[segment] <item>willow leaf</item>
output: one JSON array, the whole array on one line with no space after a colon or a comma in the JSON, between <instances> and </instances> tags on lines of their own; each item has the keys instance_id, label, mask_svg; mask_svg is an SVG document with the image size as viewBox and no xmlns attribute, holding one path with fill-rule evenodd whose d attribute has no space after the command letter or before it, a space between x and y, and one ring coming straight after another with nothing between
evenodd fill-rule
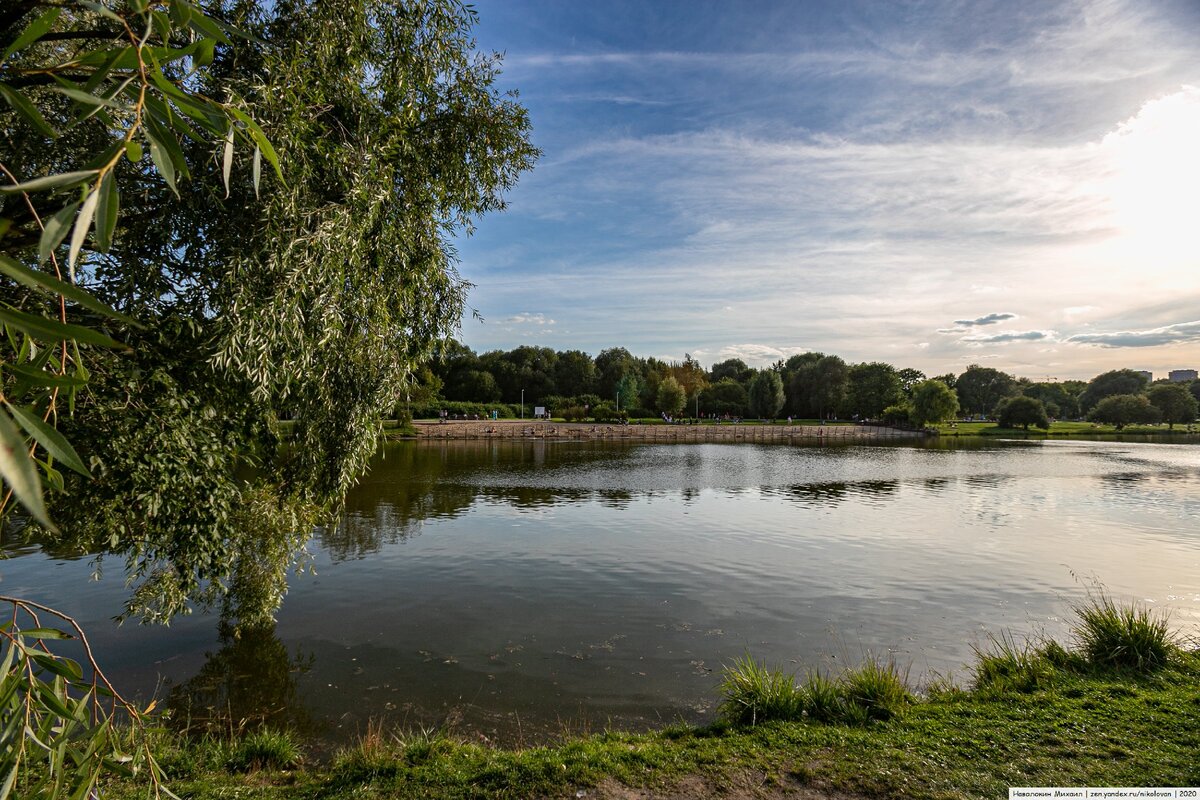
<instances>
[{"instance_id":1,"label":"willow leaf","mask_svg":"<svg viewBox=\"0 0 1200 800\"><path fill-rule=\"evenodd\" d=\"M30 409L6 402L7 409L32 438L45 449L47 453L66 466L80 474L90 478L91 474L69 441L58 431Z\"/></svg>"},{"instance_id":2,"label":"willow leaf","mask_svg":"<svg viewBox=\"0 0 1200 800\"><path fill-rule=\"evenodd\" d=\"M106 347L123 348L121 344L101 332L82 326L65 323L39 316L29 314L9 308L0 308L0 322L11 326L44 342L57 342L66 339Z\"/></svg>"},{"instance_id":3,"label":"willow leaf","mask_svg":"<svg viewBox=\"0 0 1200 800\"><path fill-rule=\"evenodd\" d=\"M27 267L8 256L0 254L0 272L30 288L39 289L62 296L88 309L139 327L141 325L132 318L113 309L89 292L73 284L65 282L45 272Z\"/></svg>"},{"instance_id":4,"label":"willow leaf","mask_svg":"<svg viewBox=\"0 0 1200 800\"><path fill-rule=\"evenodd\" d=\"M42 525L53 530L54 526L50 521L43 501L41 485L37 475L33 460L26 449L25 442L18 429L6 411L0 408L0 474L9 485L18 502Z\"/></svg>"}]
</instances>

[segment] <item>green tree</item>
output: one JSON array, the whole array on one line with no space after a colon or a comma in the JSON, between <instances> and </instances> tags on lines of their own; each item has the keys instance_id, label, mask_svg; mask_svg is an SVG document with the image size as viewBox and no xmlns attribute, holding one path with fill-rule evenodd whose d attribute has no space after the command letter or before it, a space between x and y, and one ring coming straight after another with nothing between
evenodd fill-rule
<instances>
[{"instance_id":1,"label":"green tree","mask_svg":"<svg viewBox=\"0 0 1200 800\"><path fill-rule=\"evenodd\" d=\"M1079 397L1081 411L1085 413L1093 409L1100 401L1109 396L1120 395L1140 394L1144 392L1148 384L1147 377L1131 369L1121 369L1107 372L1098 375L1092 379Z\"/></svg>"},{"instance_id":2,"label":"green tree","mask_svg":"<svg viewBox=\"0 0 1200 800\"><path fill-rule=\"evenodd\" d=\"M931 379L922 381L914 385L912 390L910 419L914 425L921 427L942 422L953 417L958 411L958 400L955 392L940 381Z\"/></svg>"},{"instance_id":3,"label":"green tree","mask_svg":"<svg viewBox=\"0 0 1200 800\"><path fill-rule=\"evenodd\" d=\"M1130 424L1150 424L1158 422L1160 418L1160 411L1151 404L1145 394L1121 394L1107 396L1100 400L1088 414L1089 420L1113 425L1119 430Z\"/></svg>"},{"instance_id":4,"label":"green tree","mask_svg":"<svg viewBox=\"0 0 1200 800\"><path fill-rule=\"evenodd\" d=\"M260 481L275 483L281 508L292 502L335 502L361 472L376 447L380 415L399 401L437 345L459 322L466 286L455 272L450 239L483 213L504 207L503 194L534 159L525 110L493 89L499 59L473 51L473 11L449 0L409 8L377 0L333 4L285 0L221 9L251 35L239 41L205 34L203 54L177 15L145 25L123 10L132 31L169 29L161 58L181 50L143 100L136 83L117 88L139 69L136 49L126 50L112 18L74 6L54 19L71 35L4 63L0 79L21 89L50 126L78 117L70 135L53 140L37 133L32 113L4 116L2 163L20 180L88 161L106 148L114 130L134 131L101 170L83 173L91 197L109 198L106 180L138 187L121 195L119 222L108 228L114 205L72 205L76 187L32 205L48 221L59 205L104 224L67 259L94 294L144 327L113 317L104 330L129 348L87 351L88 389L59 427L99 467L94 483L68 477L55 509L64 530L92 545L107 543L128 560L141 584L130 610L165 617L221 591L238 558L259 548L252 529L238 530L242 497ZM95 36L105 77L93 86L78 72L63 73L81 91L117 91L111 105L74 107L52 81L32 81L68 47L78 53L80 28ZM37 222L22 199L4 201L5 253L28 270L39 263ZM57 312L52 298L18 295L22 313L49 319ZM280 448L272 424L278 415L294 418L293 446ZM211 169L213 144L170 126L214 129L219 167ZM259 165L277 152L285 181ZM85 306L72 319L100 325ZM210 58L213 68L196 72L191 67ZM248 484L244 466L258 467Z\"/></svg>"},{"instance_id":5,"label":"green tree","mask_svg":"<svg viewBox=\"0 0 1200 800\"><path fill-rule=\"evenodd\" d=\"M560 393L569 396L576 397L594 392L596 387L597 373L594 361L587 353L577 350L573 350L558 353L555 369L555 382Z\"/></svg>"},{"instance_id":6,"label":"green tree","mask_svg":"<svg viewBox=\"0 0 1200 800\"><path fill-rule=\"evenodd\" d=\"M782 381L778 373L770 369L759 371L751 381L748 393L751 415L766 419L773 419L783 407L785 400Z\"/></svg>"},{"instance_id":7,"label":"green tree","mask_svg":"<svg viewBox=\"0 0 1200 800\"><path fill-rule=\"evenodd\" d=\"M901 382L901 386L902 390L907 397L911 398L916 385L925 380L927 376L922 372L914 368L906 368L898 370L897 375Z\"/></svg>"},{"instance_id":8,"label":"green tree","mask_svg":"<svg viewBox=\"0 0 1200 800\"><path fill-rule=\"evenodd\" d=\"M746 415L749 405L749 397L747 391L737 380L730 378L723 378L702 390L700 396L700 408L702 413L742 417Z\"/></svg>"},{"instance_id":9,"label":"green tree","mask_svg":"<svg viewBox=\"0 0 1200 800\"><path fill-rule=\"evenodd\" d=\"M621 347L603 349L595 358L595 364L597 372L597 394L606 399L611 399L615 397L618 383L627 375L634 374L639 378L640 387L641 369L638 360L626 349ZM632 398L622 392L624 406L633 406Z\"/></svg>"},{"instance_id":10,"label":"green tree","mask_svg":"<svg viewBox=\"0 0 1200 800\"><path fill-rule=\"evenodd\" d=\"M622 376L616 384L614 395L614 405L619 402L620 406L617 410L628 410L636 407L641 402L640 397L643 383L639 373L631 371Z\"/></svg>"},{"instance_id":11,"label":"green tree","mask_svg":"<svg viewBox=\"0 0 1200 800\"><path fill-rule=\"evenodd\" d=\"M1196 420L1200 406L1194 396L1180 383L1156 384L1151 387L1148 393L1149 403L1158 410L1162 421L1168 423L1169 429L1173 429L1174 423L1189 424Z\"/></svg>"},{"instance_id":12,"label":"green tree","mask_svg":"<svg viewBox=\"0 0 1200 800\"><path fill-rule=\"evenodd\" d=\"M1026 430L1032 425L1048 431L1050 424L1046 410L1042 402L1032 397L1021 395L1003 399L996 410L999 427L1014 428L1019 426Z\"/></svg>"},{"instance_id":13,"label":"green tree","mask_svg":"<svg viewBox=\"0 0 1200 800\"><path fill-rule=\"evenodd\" d=\"M669 416L675 416L683 409L687 399L684 389L673 376L667 376L659 382L656 397L657 409Z\"/></svg>"},{"instance_id":14,"label":"green tree","mask_svg":"<svg viewBox=\"0 0 1200 800\"><path fill-rule=\"evenodd\" d=\"M743 360L736 358L731 358L713 365L709 372L709 381L714 384L725 379L731 379L741 384L745 387L753 377L754 371Z\"/></svg>"},{"instance_id":15,"label":"green tree","mask_svg":"<svg viewBox=\"0 0 1200 800\"><path fill-rule=\"evenodd\" d=\"M1041 400L1050 415L1076 419L1080 414L1078 396L1067 389L1066 384L1054 382L1042 382L1040 383L1032 383L1023 387L1021 392L1026 396ZM1056 414L1051 411L1052 407L1058 408Z\"/></svg>"},{"instance_id":16,"label":"green tree","mask_svg":"<svg viewBox=\"0 0 1200 800\"><path fill-rule=\"evenodd\" d=\"M848 369L846 403L849 413L864 419L880 419L885 408L899 403L903 398L901 383L896 371L891 365L880 362L855 364Z\"/></svg>"},{"instance_id":17,"label":"green tree","mask_svg":"<svg viewBox=\"0 0 1200 800\"><path fill-rule=\"evenodd\" d=\"M972 414L984 415L992 412L1003 399L1018 392L1019 388L1017 381L1012 375L993 368L989 368L978 365L970 365L957 379L954 386L963 410Z\"/></svg>"}]
</instances>

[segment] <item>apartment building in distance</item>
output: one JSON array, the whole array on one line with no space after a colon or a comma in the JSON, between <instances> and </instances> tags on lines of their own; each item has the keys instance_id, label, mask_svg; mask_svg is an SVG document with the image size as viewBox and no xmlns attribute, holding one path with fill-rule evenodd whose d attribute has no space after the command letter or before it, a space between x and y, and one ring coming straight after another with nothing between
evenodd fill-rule
<instances>
[{"instance_id":1,"label":"apartment building in distance","mask_svg":"<svg viewBox=\"0 0 1200 800\"><path fill-rule=\"evenodd\" d=\"M1168 373L1168 377L1171 382L1182 382L1195 380L1199 377L1196 369L1180 369L1178 370L1173 370Z\"/></svg>"}]
</instances>

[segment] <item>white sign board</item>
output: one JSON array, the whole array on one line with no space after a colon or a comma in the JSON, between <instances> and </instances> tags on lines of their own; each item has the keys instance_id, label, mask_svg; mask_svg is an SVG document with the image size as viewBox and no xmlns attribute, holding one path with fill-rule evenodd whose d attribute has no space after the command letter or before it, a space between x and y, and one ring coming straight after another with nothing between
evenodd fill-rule
<instances>
[{"instance_id":1,"label":"white sign board","mask_svg":"<svg viewBox=\"0 0 1200 800\"><path fill-rule=\"evenodd\" d=\"M535 417L540 418L545 416L545 407L537 406L534 410Z\"/></svg>"}]
</instances>

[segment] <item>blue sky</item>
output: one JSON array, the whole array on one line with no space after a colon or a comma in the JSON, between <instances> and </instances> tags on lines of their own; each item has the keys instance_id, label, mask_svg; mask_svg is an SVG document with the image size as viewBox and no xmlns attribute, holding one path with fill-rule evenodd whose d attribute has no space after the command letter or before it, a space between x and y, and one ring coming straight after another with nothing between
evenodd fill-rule
<instances>
[{"instance_id":1,"label":"blue sky","mask_svg":"<svg viewBox=\"0 0 1200 800\"><path fill-rule=\"evenodd\" d=\"M1200 25L1200 2L1085 0L1078 2L577 2L541 0L481 0L478 46L505 53L501 88L519 89L544 156L510 196L508 211L482 219L474 236L458 242L462 274L476 285L469 299L484 321L464 317L462 340L479 351L529 344L590 351L621 345L638 354L676 360L690 352L707 365L735 355L757 366L809 349L838 354L850 361L882 360L936 374L979 362L1038 379L1088 377L1108 368L1200 368Z\"/></svg>"}]
</instances>

